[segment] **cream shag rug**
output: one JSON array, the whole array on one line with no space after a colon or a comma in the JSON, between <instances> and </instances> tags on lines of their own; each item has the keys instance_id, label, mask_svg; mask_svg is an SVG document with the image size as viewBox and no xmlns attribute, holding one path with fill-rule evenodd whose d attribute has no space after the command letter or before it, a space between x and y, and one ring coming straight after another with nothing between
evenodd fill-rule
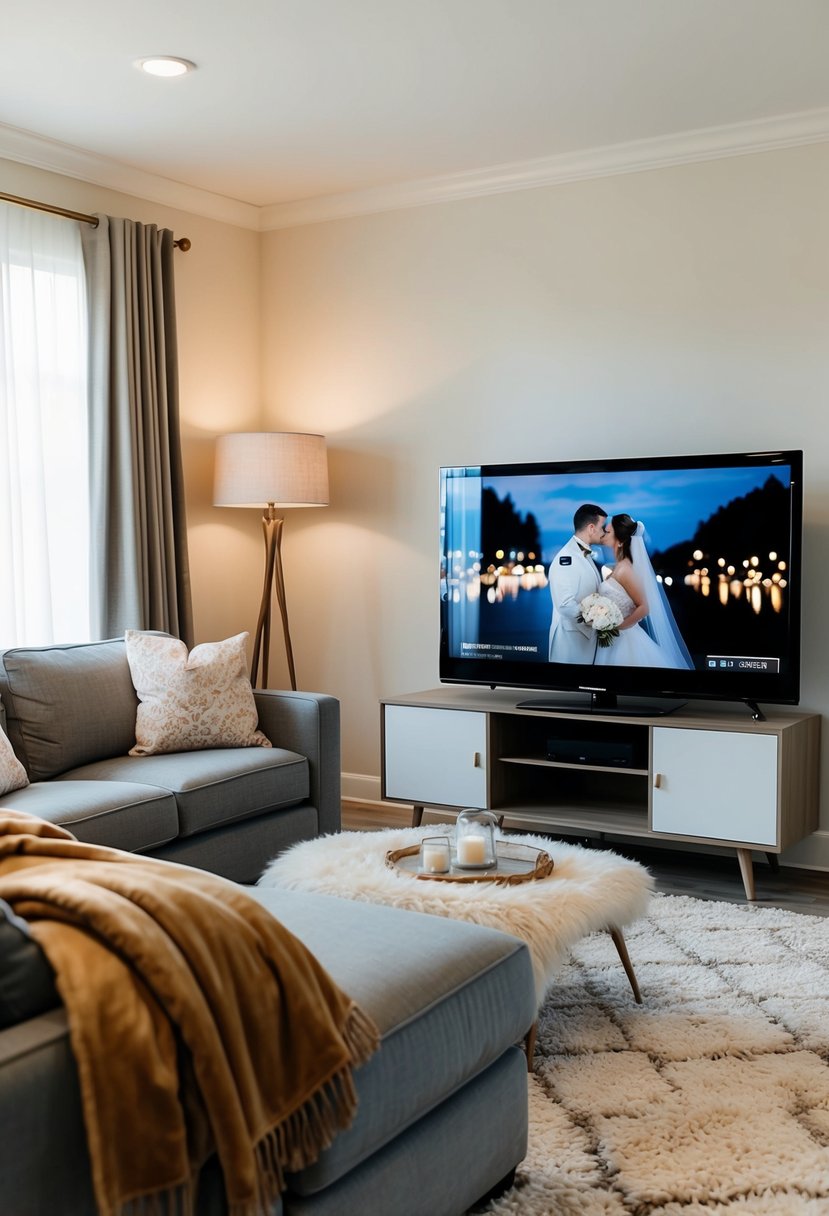
<instances>
[{"instance_id":1,"label":"cream shag rug","mask_svg":"<svg viewBox=\"0 0 829 1216\"><path fill-rule=\"evenodd\" d=\"M829 919L765 908L656 895L647 917L625 931L645 1004L635 1005L608 935L596 934L575 945L541 1011L533 1074L529 1079L530 1149L511 1190L481 1211L508 1216L829 1216Z\"/></svg>"},{"instance_id":2,"label":"cream shag rug","mask_svg":"<svg viewBox=\"0 0 829 1216\"><path fill-rule=\"evenodd\" d=\"M535 836L498 833L499 838L543 848L554 860L553 874L547 879L508 886L488 882L466 883L422 880L385 865L386 852L418 843L422 837L454 832L454 825L430 825L426 827L368 832L348 832L297 843L272 861L258 882L262 885L277 885L462 919L509 932L527 942L532 960L539 1006L569 947L595 930L627 926L646 912L654 882L645 867L608 851L588 849ZM618 969L627 984L618 954L610 943ZM636 954L629 951L636 971Z\"/></svg>"}]
</instances>

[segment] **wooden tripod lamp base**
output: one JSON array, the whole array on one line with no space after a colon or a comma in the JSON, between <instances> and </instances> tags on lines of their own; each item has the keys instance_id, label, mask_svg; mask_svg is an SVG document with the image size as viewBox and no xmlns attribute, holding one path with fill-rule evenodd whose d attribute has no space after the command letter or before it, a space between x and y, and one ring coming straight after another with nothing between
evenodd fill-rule
<instances>
[{"instance_id":1,"label":"wooden tripod lamp base","mask_svg":"<svg viewBox=\"0 0 829 1216\"><path fill-rule=\"evenodd\" d=\"M292 691L297 689L295 669L288 617L281 548L284 519L275 516L275 507L269 506L263 515L262 522L265 546L265 569L262 595L254 639L251 669L251 683L256 688L261 666L261 688L267 688L269 663L272 603L274 590L280 610L287 661Z\"/></svg>"}]
</instances>

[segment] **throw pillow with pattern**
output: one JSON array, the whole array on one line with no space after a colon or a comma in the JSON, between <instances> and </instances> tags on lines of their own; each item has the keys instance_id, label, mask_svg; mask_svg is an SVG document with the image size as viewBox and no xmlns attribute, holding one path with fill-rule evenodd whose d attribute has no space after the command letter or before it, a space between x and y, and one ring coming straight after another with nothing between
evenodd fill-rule
<instances>
[{"instance_id":1,"label":"throw pillow with pattern","mask_svg":"<svg viewBox=\"0 0 829 1216\"><path fill-rule=\"evenodd\" d=\"M0 796L25 787L30 783L24 766L17 758L5 733L0 728Z\"/></svg>"},{"instance_id":2,"label":"throw pillow with pattern","mask_svg":"<svg viewBox=\"0 0 829 1216\"><path fill-rule=\"evenodd\" d=\"M189 654L184 641L162 635L127 629L125 634L126 652L133 683L139 700L136 724L136 742L129 754L135 756L206 749L256 746L271 747L271 743L258 728L258 718L252 687L246 671L246 632L225 640L197 645Z\"/></svg>"}]
</instances>

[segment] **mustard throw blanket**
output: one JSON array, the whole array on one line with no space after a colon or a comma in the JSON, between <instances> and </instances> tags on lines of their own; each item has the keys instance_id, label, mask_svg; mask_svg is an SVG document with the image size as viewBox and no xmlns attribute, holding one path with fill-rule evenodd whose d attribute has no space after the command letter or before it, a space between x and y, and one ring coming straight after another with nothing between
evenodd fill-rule
<instances>
[{"instance_id":1,"label":"mustard throw blanket","mask_svg":"<svg viewBox=\"0 0 829 1216\"><path fill-rule=\"evenodd\" d=\"M356 1106L351 1067L364 1061L377 1046L377 1031L370 1019L338 988L305 947L238 886L203 872L80 842L64 830L34 817L0 808L0 895L27 921L53 967L68 1016L72 1049L77 1063L96 1198L101 1216L148 1211L180 1214L193 1211L199 1167L216 1150L222 1167L230 1216L260 1216L284 1186L283 1172L308 1165L352 1118Z\"/></svg>"}]
</instances>

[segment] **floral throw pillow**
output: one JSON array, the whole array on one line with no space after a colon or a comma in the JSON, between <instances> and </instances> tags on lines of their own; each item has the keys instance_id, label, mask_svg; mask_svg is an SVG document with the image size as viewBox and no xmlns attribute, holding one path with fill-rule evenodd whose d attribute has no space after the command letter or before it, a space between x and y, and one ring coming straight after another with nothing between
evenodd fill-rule
<instances>
[{"instance_id":1,"label":"floral throw pillow","mask_svg":"<svg viewBox=\"0 0 829 1216\"><path fill-rule=\"evenodd\" d=\"M136 743L129 754L135 756L226 747L272 746L265 735L257 729L258 717L251 684L246 672L246 632L219 642L199 644L189 654L185 643L172 637L128 629L125 634L126 652L133 683L139 700L136 723Z\"/></svg>"},{"instance_id":2,"label":"floral throw pillow","mask_svg":"<svg viewBox=\"0 0 829 1216\"><path fill-rule=\"evenodd\" d=\"M0 728L0 795L8 794L29 784L28 776L24 767L17 758L5 733Z\"/></svg>"}]
</instances>

